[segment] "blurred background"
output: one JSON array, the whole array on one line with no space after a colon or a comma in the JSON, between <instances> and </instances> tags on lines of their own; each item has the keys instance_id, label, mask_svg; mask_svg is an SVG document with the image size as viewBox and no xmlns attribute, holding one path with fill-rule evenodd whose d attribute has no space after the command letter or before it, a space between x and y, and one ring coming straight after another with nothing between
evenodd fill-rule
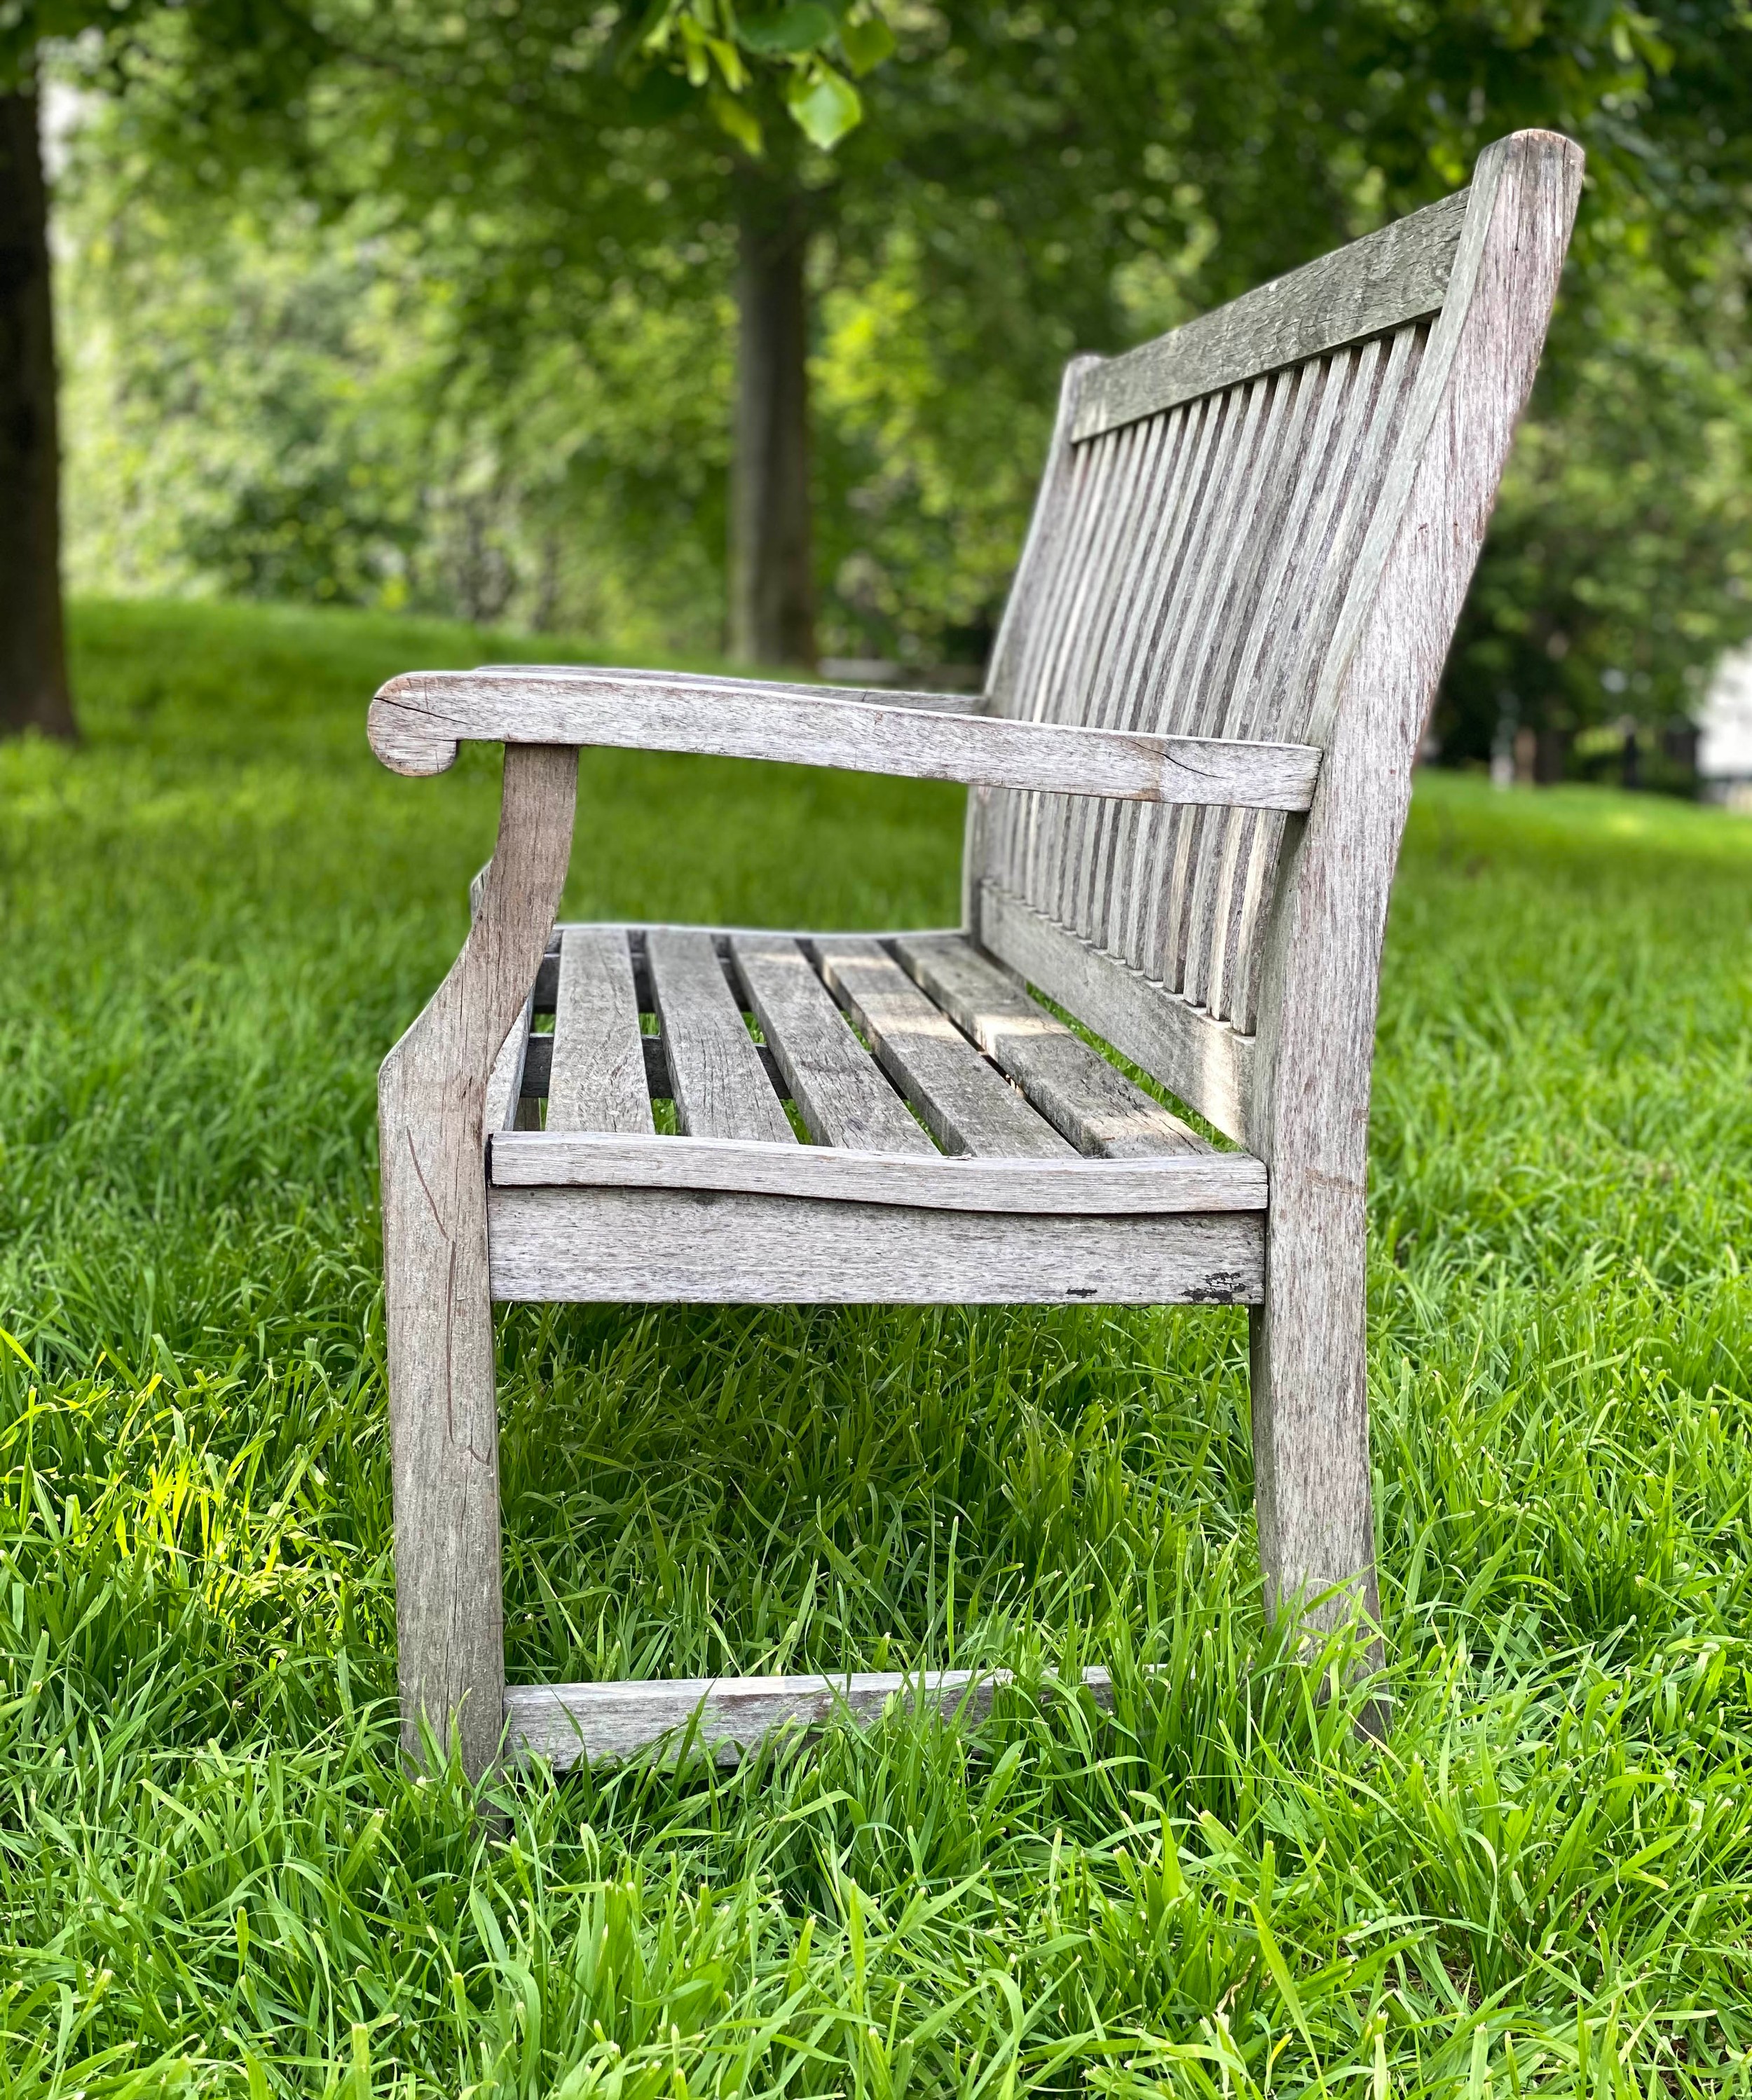
<instances>
[{"instance_id":1,"label":"blurred background","mask_svg":"<svg viewBox=\"0 0 1752 2100\"><path fill-rule=\"evenodd\" d=\"M81 596L215 597L402 611L567 636L594 652L815 664L839 677L976 685L1026 523L1065 358L1122 348L1461 184L1481 146L1517 126L1551 125L1587 145L1590 179L1551 344L1442 690L1429 755L1512 779L1595 779L1694 794L1751 800L1752 550L1752 29L1738 1L1183 0L1173 7L1094 1L849 0L563 4L561 0L70 0L7 10L12 255L28 253L31 134L49 173L65 583ZM0 622L51 655L42 493L9 501L0 457L0 532L29 535ZM49 671L22 669L14 647L10 716L64 729ZM14 363L35 324L11 313Z\"/></svg>"}]
</instances>

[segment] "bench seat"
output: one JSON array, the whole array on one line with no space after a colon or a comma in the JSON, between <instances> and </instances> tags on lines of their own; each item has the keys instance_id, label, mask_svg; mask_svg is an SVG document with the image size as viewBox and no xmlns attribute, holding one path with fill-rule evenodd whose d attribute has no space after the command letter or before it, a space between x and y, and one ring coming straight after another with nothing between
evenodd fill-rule
<instances>
[{"instance_id":1,"label":"bench seat","mask_svg":"<svg viewBox=\"0 0 1752 2100\"><path fill-rule=\"evenodd\" d=\"M843 935L639 924L571 924L558 928L524 1010L494 1063L487 1106L490 1275L496 1299L563 1301L1256 1303L1262 1288L1267 1173L1251 1154L1219 1149L1127 1076L960 932Z\"/></svg>"}]
</instances>

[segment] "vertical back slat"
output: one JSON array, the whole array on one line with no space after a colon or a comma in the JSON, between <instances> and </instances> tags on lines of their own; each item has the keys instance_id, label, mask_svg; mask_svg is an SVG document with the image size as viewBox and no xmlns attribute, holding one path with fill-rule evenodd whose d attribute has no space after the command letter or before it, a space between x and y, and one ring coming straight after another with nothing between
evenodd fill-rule
<instances>
[{"instance_id":1,"label":"vertical back slat","mask_svg":"<svg viewBox=\"0 0 1752 2100\"><path fill-rule=\"evenodd\" d=\"M1015 628L994 707L1026 717L1172 734L1298 741L1306 734L1313 693L1335 633L1354 558L1374 513L1427 327L1420 322L1166 409L1068 448L1060 511L1035 563L1032 605ZM980 874L1050 920L1216 1016L1251 1026L1251 956L1284 821L1251 812L1080 801L1035 792L992 796Z\"/></svg>"}]
</instances>

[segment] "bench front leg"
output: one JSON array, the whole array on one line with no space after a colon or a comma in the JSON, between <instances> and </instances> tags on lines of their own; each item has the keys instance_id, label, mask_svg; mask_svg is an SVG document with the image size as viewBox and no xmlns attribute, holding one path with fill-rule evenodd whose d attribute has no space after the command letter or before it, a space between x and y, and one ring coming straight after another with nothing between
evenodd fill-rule
<instances>
[{"instance_id":1,"label":"bench front leg","mask_svg":"<svg viewBox=\"0 0 1752 2100\"><path fill-rule=\"evenodd\" d=\"M437 993L381 1067L379 1111L400 1706L404 1750L421 1759L422 1718L446 1747L454 1727L470 1777L479 1778L496 1758L504 1727L504 1674L495 1374L483 1154L484 1099L492 1066L537 973L564 886L574 822L577 752L567 746L508 746L498 840L465 946Z\"/></svg>"}]
</instances>

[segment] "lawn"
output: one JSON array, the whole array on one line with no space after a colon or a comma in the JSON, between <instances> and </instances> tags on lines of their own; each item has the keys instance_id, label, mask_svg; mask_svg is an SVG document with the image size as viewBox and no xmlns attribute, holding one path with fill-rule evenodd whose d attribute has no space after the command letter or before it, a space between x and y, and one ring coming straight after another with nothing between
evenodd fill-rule
<instances>
[{"instance_id":1,"label":"lawn","mask_svg":"<svg viewBox=\"0 0 1752 2100\"><path fill-rule=\"evenodd\" d=\"M1120 1679L1114 1719L1015 1694L975 1736L907 1720L736 1771L527 1776L483 1820L456 1778L417 1781L398 1766L373 1092L374 1065L453 955L496 814L493 765L478 752L434 782L383 774L364 745L364 702L390 671L532 645L345 615L93 605L75 623L87 747L0 750L0 2093L641 2094L1339 2094L1742 2093L1752 2085L1752 1414L1743 1241L1752 1184L1752 824L1678 805L1583 790L1506 796L1454 776L1421 781L1390 928L1375 1101L1370 1290L1374 1444L1394 1732L1375 1747L1264 1633L1251 1515L1243 1317L1238 1312L517 1310L501 1330L509 1653L516 1678L1101 1660ZM706 761L586 755L569 911L849 924L939 923L954 915L960 797L951 790Z\"/></svg>"}]
</instances>

